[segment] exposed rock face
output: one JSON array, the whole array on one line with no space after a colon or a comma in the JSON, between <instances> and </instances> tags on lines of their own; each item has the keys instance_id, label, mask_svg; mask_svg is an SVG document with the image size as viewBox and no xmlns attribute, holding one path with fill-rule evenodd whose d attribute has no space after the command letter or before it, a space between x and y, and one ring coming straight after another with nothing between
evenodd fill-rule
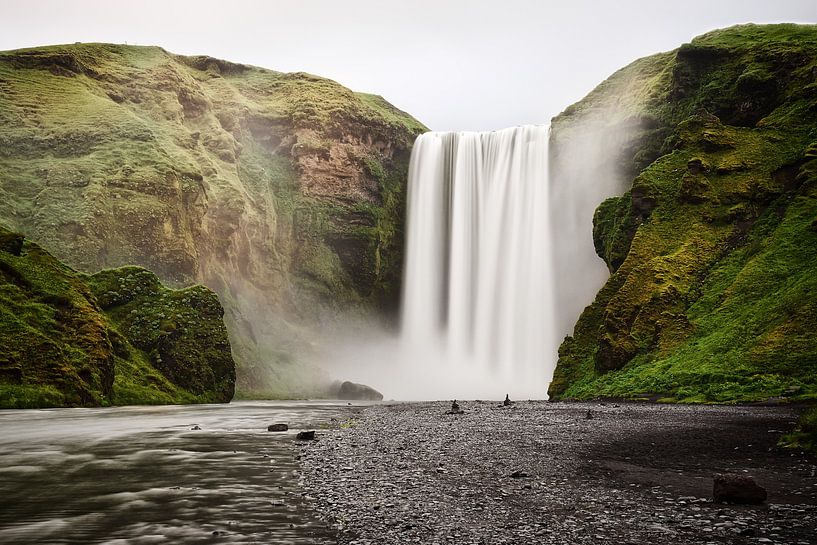
<instances>
[{"instance_id":1,"label":"exposed rock face","mask_svg":"<svg viewBox=\"0 0 817 545\"><path fill-rule=\"evenodd\" d=\"M153 273L137 267L106 270L89 277L70 269L35 244L24 240L22 236L0 227L0 372L0 408L156 403L229 402L234 395L235 365L231 355L221 306L215 293L199 285L178 291L164 288Z\"/></svg>"},{"instance_id":2,"label":"exposed rock face","mask_svg":"<svg viewBox=\"0 0 817 545\"><path fill-rule=\"evenodd\" d=\"M355 93L332 81L302 73L285 74L205 57L180 57L155 47L79 44L0 53L0 219L41 243L58 257L86 272L135 263L155 271L162 280L177 286L199 282L217 291L226 309L226 321L239 371L239 390L250 395L304 395L310 393L312 376L301 373L318 325L331 326L339 313L389 311L397 304L401 268L403 196L411 143L425 127L378 96Z\"/></svg>"},{"instance_id":3,"label":"exposed rock face","mask_svg":"<svg viewBox=\"0 0 817 545\"><path fill-rule=\"evenodd\" d=\"M675 401L752 401L785 394L792 385L800 388L794 398L817 393L817 283L817 239L811 225L817 211L817 96L814 91L817 62L817 27L793 25L746 25L706 34L673 52L642 59L623 69L553 121L556 153L568 146L574 128L590 120L608 129L634 128L606 161L617 161L619 172L630 176L629 190L600 204L594 216L593 237L598 255L605 260L611 275L559 349L559 361L549 392L552 398L631 397L647 394Z\"/></svg>"}]
</instances>

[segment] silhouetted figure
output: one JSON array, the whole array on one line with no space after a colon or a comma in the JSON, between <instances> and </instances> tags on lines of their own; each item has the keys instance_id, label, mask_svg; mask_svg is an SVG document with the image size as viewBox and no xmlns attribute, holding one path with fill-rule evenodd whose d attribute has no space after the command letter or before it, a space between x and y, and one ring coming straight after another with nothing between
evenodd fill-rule
<instances>
[{"instance_id":1,"label":"silhouetted figure","mask_svg":"<svg viewBox=\"0 0 817 545\"><path fill-rule=\"evenodd\" d=\"M503 403L504 406L510 406L512 403L509 397L509 394L506 394L506 397Z\"/></svg>"}]
</instances>

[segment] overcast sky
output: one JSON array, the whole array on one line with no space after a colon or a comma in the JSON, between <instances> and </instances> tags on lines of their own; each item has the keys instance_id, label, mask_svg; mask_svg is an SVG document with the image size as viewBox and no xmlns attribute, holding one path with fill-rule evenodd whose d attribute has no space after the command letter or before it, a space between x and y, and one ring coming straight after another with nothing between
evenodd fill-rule
<instances>
[{"instance_id":1,"label":"overcast sky","mask_svg":"<svg viewBox=\"0 0 817 545\"><path fill-rule=\"evenodd\" d=\"M331 78L355 90L379 94L436 130L487 130L522 124L542 123L576 101L615 70L644 55L669 50L708 30L744 22L817 22L816 0L642 0L592 1L499 0L493 1L416 0L218 0L177 1L53 0L0 0L0 51L46 44L98 41L160 46L180 54L203 54L283 71L304 71Z\"/></svg>"}]
</instances>

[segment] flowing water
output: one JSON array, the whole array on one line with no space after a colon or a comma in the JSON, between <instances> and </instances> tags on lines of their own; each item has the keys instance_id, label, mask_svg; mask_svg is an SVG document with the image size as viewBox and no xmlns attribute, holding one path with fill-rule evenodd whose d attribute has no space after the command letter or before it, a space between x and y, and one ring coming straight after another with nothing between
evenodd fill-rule
<instances>
[{"instance_id":1,"label":"flowing water","mask_svg":"<svg viewBox=\"0 0 817 545\"><path fill-rule=\"evenodd\" d=\"M331 531L319 521L300 491L295 433L300 429L318 429L350 414L346 404L303 402L236 402L226 405L178 406L87 409L14 410L0 412L0 543L140 544L145 543L333 543ZM279 422L290 424L289 433L267 433L267 425Z\"/></svg>"},{"instance_id":2,"label":"flowing water","mask_svg":"<svg viewBox=\"0 0 817 545\"><path fill-rule=\"evenodd\" d=\"M402 348L419 367L430 391L450 392L448 396L489 396L507 392L516 397L544 398L546 385L555 364L556 346L552 333L552 297L548 208L548 126L526 126L485 133L427 133L418 137L413 148L409 174L406 261L402 314Z\"/></svg>"}]
</instances>

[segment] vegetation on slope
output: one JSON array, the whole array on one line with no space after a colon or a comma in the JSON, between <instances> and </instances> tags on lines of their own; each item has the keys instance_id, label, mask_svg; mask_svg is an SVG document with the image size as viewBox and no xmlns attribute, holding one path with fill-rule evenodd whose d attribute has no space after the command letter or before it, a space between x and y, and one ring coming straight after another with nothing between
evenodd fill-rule
<instances>
[{"instance_id":1,"label":"vegetation on slope","mask_svg":"<svg viewBox=\"0 0 817 545\"><path fill-rule=\"evenodd\" d=\"M303 73L287 74L210 58L175 56L160 48L99 44L71 44L0 53L0 220L31 237L72 266L87 272L133 264L155 271L161 280L177 287L199 282L217 291L226 309L226 321L239 371L239 391L247 396L308 396L308 378L302 377L303 357L317 338L316 327L330 325L349 312L393 311L399 294L405 173L414 137L426 128L378 96L353 92L331 80Z\"/></svg>"},{"instance_id":2,"label":"vegetation on slope","mask_svg":"<svg viewBox=\"0 0 817 545\"><path fill-rule=\"evenodd\" d=\"M208 402L228 402L233 396L235 370L222 318L223 311L214 292L200 286L177 291L164 288L153 273L137 267L108 270L89 276L76 272L21 235L0 227L0 362L0 408Z\"/></svg>"},{"instance_id":3,"label":"vegetation on slope","mask_svg":"<svg viewBox=\"0 0 817 545\"><path fill-rule=\"evenodd\" d=\"M549 391L552 399L605 397L646 398L686 402L752 402L770 399L817 400L817 118L817 27L794 25L745 25L706 34L672 52L635 62L554 121L554 131L567 130L583 115L619 103L613 122L632 125L639 132L634 144L620 159L635 179L627 194L605 201L596 211L593 234L597 250L613 274L560 347L559 360Z\"/></svg>"}]
</instances>

